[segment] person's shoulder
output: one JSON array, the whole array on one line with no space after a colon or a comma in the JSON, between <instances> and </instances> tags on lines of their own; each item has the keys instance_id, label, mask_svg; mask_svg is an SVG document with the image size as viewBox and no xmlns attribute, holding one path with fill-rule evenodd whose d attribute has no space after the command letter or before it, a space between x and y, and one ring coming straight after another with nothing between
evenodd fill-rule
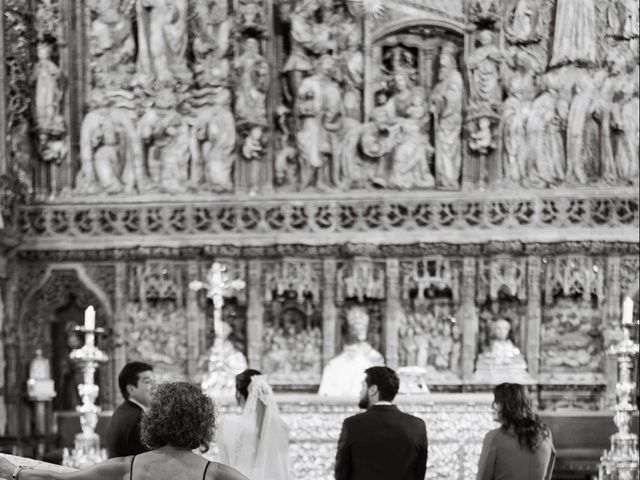
<instances>
[{"instance_id":1,"label":"person's shoulder","mask_svg":"<svg viewBox=\"0 0 640 480\"><path fill-rule=\"evenodd\" d=\"M423 419L415 415L410 413L404 412L402 410L398 409L399 413L406 422L412 424L412 425L421 426L425 425L425 423Z\"/></svg>"},{"instance_id":2,"label":"person's shoulder","mask_svg":"<svg viewBox=\"0 0 640 480\"><path fill-rule=\"evenodd\" d=\"M494 442L496 439L505 437L504 438L508 437L508 434L501 428L499 427L488 431L485 435L484 440L486 442Z\"/></svg>"},{"instance_id":3,"label":"person's shoulder","mask_svg":"<svg viewBox=\"0 0 640 480\"><path fill-rule=\"evenodd\" d=\"M231 467L227 465L221 463L213 462L217 468L209 469L205 480L249 480L248 478L238 471Z\"/></svg>"}]
</instances>

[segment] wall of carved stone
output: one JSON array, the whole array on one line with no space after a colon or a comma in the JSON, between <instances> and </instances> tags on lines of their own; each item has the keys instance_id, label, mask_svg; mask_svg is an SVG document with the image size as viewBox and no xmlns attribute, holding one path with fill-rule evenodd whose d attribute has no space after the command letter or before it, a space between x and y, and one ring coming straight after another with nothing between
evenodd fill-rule
<instances>
[{"instance_id":1,"label":"wall of carved stone","mask_svg":"<svg viewBox=\"0 0 640 480\"><path fill-rule=\"evenodd\" d=\"M489 322L504 317L511 323L511 339L525 356L541 408L600 408L612 397L615 372L603 351L615 338L622 297L638 279L638 2L579 0L275 0L35 0L2 2L0 48L6 67L0 74L0 219L1 355L8 373L0 378L11 433L29 433L30 411L22 396L27 364L35 349L42 346L66 376L56 380L60 392L73 391L74 373L65 356L75 340L65 327L90 303L97 307L98 322L108 330L104 345L114 360L100 377L105 407L116 402L115 373L127 360L142 359L156 364L161 377L198 379L213 336L211 303L188 289L189 281L203 279L212 260L225 262L233 275L247 281L246 291L229 291L223 317L232 327L231 343L284 389L313 389L324 365L344 345L346 310L355 305L364 306L370 318L368 339L393 367L418 364L428 369L433 390L460 391L487 389L472 378L478 355L488 347Z\"/></svg>"},{"instance_id":2,"label":"wall of carved stone","mask_svg":"<svg viewBox=\"0 0 640 480\"><path fill-rule=\"evenodd\" d=\"M447 190L514 187L541 188L590 185L626 185L638 183L638 2L580 0L464 0L425 2L406 0L112 0L102 1L38 0L26 3L8 0L4 7L4 36L7 67L4 131L8 134L6 171L18 172L37 200L166 194L233 192L252 195L307 191L320 192L370 190Z\"/></svg>"}]
</instances>

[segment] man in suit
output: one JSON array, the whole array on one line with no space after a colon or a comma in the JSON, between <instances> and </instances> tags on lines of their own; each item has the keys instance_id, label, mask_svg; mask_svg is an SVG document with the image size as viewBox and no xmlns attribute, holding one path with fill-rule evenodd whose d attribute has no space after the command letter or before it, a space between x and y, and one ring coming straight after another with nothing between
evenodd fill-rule
<instances>
[{"instance_id":1,"label":"man in suit","mask_svg":"<svg viewBox=\"0 0 640 480\"><path fill-rule=\"evenodd\" d=\"M394 370L383 366L375 366L366 370L361 392L359 406L367 411L345 419L338 443L335 470L335 480L425 480L428 446L426 427L423 420L400 411L392 402L399 389L399 378Z\"/></svg>"},{"instance_id":2,"label":"man in suit","mask_svg":"<svg viewBox=\"0 0 640 480\"><path fill-rule=\"evenodd\" d=\"M107 435L109 458L140 454L149 450L143 445L140 436L140 423L143 414L150 406L155 389L155 385L152 366L142 362L131 362L124 366L118 377L119 387L125 400L115 411L111 419Z\"/></svg>"}]
</instances>

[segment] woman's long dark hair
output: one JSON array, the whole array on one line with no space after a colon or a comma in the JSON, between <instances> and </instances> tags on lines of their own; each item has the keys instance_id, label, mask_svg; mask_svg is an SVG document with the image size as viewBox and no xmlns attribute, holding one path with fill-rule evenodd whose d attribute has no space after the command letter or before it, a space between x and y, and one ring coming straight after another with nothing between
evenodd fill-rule
<instances>
[{"instance_id":1,"label":"woman's long dark hair","mask_svg":"<svg viewBox=\"0 0 640 480\"><path fill-rule=\"evenodd\" d=\"M532 451L536 449L541 442L543 440L549 436L549 431L546 426L532 410L524 388L521 384L507 383L502 383L494 388L493 392L495 397L494 403L499 404L498 418L502 425L502 430L508 430L512 428L516 435L521 446Z\"/></svg>"}]
</instances>

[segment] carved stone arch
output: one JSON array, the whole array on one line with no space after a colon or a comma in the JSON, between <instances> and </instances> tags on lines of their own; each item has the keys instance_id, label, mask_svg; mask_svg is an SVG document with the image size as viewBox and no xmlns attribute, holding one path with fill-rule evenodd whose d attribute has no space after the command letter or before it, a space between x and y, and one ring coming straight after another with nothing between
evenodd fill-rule
<instances>
[{"instance_id":1,"label":"carved stone arch","mask_svg":"<svg viewBox=\"0 0 640 480\"><path fill-rule=\"evenodd\" d=\"M386 23L372 32L372 43L375 43L387 36L415 27L427 27L438 28L449 31L463 37L467 31L464 24L444 19L432 18L403 18L392 22Z\"/></svg>"},{"instance_id":2,"label":"carved stone arch","mask_svg":"<svg viewBox=\"0 0 640 480\"><path fill-rule=\"evenodd\" d=\"M12 387L19 391L23 391L28 374L29 364L37 348L42 348L46 356L51 359L53 346L51 331L51 324L56 321L56 311L67 306L74 297L76 306L82 308L92 304L96 310L96 325L105 328L109 334L113 321L112 305L107 295L90 277L83 266L79 264L61 264L48 266L40 281L26 293L17 309L18 346L13 352L13 364L18 367L15 377L15 383ZM111 406L114 400L113 377L114 379L113 363L111 361L100 369L99 382L101 393L101 402L103 406ZM25 402L19 402L15 407L19 416L28 415L29 407ZM110 355L112 349L109 345L112 341L108 339L100 345ZM54 367L51 374L56 375Z\"/></svg>"}]
</instances>

